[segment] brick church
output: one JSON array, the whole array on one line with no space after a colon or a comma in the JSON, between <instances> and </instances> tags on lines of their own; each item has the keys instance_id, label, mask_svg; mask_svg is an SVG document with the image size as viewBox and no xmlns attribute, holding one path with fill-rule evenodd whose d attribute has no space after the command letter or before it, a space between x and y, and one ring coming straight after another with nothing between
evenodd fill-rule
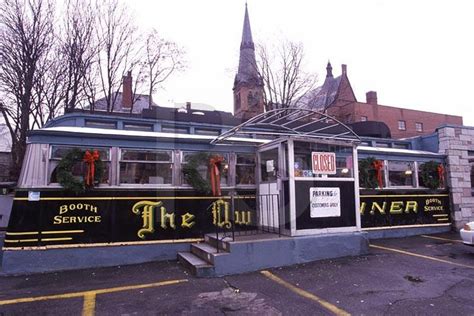
<instances>
[{"instance_id":1,"label":"brick church","mask_svg":"<svg viewBox=\"0 0 474 316\"><path fill-rule=\"evenodd\" d=\"M463 121L461 116L450 115L409 109L378 104L377 93L373 91L366 92L366 102L357 101L348 77L347 65L342 64L340 76L334 77L332 66L329 62L326 68L326 75L324 83L319 87L309 92L302 98L302 102L298 106L324 112L336 118L344 123L353 123L363 121L375 121L384 122L390 129L392 138L405 138L433 133L438 127L445 124L462 125ZM264 111L264 103L263 99L264 85L258 73L255 55L255 47L252 37L248 10L246 5L238 70L235 77L233 90L234 94L234 115L239 118L248 119Z\"/></svg>"}]
</instances>

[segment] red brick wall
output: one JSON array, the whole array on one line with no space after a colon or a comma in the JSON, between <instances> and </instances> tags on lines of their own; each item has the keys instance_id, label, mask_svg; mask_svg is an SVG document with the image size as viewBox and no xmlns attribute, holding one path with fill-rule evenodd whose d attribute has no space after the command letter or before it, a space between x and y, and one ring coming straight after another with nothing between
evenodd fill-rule
<instances>
[{"instance_id":1,"label":"red brick wall","mask_svg":"<svg viewBox=\"0 0 474 316\"><path fill-rule=\"evenodd\" d=\"M346 102L338 100L333 107L328 109L328 114L333 116L347 123L361 121L361 116L366 116L368 120L381 121L387 124L390 129L393 138L403 138L433 133L436 128L444 124L448 124L463 125L462 117L458 116L435 113L401 108L357 102ZM406 130L398 130L398 120L405 120ZM414 125L418 122L423 124L423 132L417 132Z\"/></svg>"}]
</instances>

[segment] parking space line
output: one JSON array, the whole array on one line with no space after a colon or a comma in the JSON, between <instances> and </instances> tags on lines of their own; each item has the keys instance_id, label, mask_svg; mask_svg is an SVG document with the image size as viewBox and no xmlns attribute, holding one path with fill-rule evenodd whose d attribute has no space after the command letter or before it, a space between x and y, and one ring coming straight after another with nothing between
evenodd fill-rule
<instances>
[{"instance_id":1,"label":"parking space line","mask_svg":"<svg viewBox=\"0 0 474 316\"><path fill-rule=\"evenodd\" d=\"M329 311L336 315L342 315L346 316L351 314L326 301L313 294L295 286L280 278L268 271L264 270L265 271L260 271L261 274L273 281L283 286L297 294L301 296L316 302Z\"/></svg>"},{"instance_id":2,"label":"parking space line","mask_svg":"<svg viewBox=\"0 0 474 316\"><path fill-rule=\"evenodd\" d=\"M0 306L5 305L51 300L58 299L67 299L71 298L84 297L83 311L83 315L93 315L95 308L95 299L96 295L101 294L113 293L116 292L133 290L171 285L187 282L189 281L186 279L180 279L176 280L172 280L153 283L118 287L93 290L78 292L60 294L44 296L32 297L20 298L0 301ZM84 314L85 310L92 311L92 313Z\"/></svg>"},{"instance_id":3,"label":"parking space line","mask_svg":"<svg viewBox=\"0 0 474 316\"><path fill-rule=\"evenodd\" d=\"M84 297L83 307L82 316L93 316L95 313L96 297L96 293L92 292L85 294Z\"/></svg>"},{"instance_id":4,"label":"parking space line","mask_svg":"<svg viewBox=\"0 0 474 316\"><path fill-rule=\"evenodd\" d=\"M421 237L433 239L438 240L446 241L457 242L461 243L463 242L462 240L454 239L445 238L433 236L425 235L420 235Z\"/></svg>"},{"instance_id":5,"label":"parking space line","mask_svg":"<svg viewBox=\"0 0 474 316\"><path fill-rule=\"evenodd\" d=\"M410 256L422 258L430 260L444 263L462 267L472 269L474 269L474 266L458 263L429 256L419 254L402 250L398 249L381 246L372 244L369 244L370 247L384 250L399 253Z\"/></svg>"}]
</instances>

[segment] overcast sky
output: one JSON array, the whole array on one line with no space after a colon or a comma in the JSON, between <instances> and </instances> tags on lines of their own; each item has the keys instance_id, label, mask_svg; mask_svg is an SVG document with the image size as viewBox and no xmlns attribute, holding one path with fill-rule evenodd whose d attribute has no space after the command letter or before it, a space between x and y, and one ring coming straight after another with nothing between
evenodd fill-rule
<instances>
[{"instance_id":1,"label":"overcast sky","mask_svg":"<svg viewBox=\"0 0 474 316\"><path fill-rule=\"evenodd\" d=\"M380 104L463 116L465 125L474 126L473 102L472 93L474 84L471 73L474 69L474 1L452 1L366 0L362 1L346 0L316 1L248 0L248 7L254 42L273 43L278 40L285 39L303 43L307 59L306 70L318 73L320 84L324 80L326 63L330 59L335 77L340 74L340 64L347 64L349 78L358 100L365 103L365 93L370 90L377 91ZM232 87L238 59L245 5L245 0L126 0L142 28L155 27L164 36L184 47L187 53L188 69L184 72L175 76L166 83L166 90L160 90L153 98L161 105L171 105L175 102L185 102L206 103L220 110L231 111L233 106Z\"/></svg>"}]
</instances>

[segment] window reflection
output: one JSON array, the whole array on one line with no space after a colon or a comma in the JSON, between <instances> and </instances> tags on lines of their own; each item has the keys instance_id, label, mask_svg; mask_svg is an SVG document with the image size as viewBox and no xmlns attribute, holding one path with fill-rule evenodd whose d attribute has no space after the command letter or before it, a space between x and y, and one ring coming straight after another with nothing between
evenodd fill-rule
<instances>
[{"instance_id":1,"label":"window reflection","mask_svg":"<svg viewBox=\"0 0 474 316\"><path fill-rule=\"evenodd\" d=\"M401 161L388 161L388 170L389 186L414 186L414 173L413 162Z\"/></svg>"},{"instance_id":2,"label":"window reflection","mask_svg":"<svg viewBox=\"0 0 474 316\"><path fill-rule=\"evenodd\" d=\"M306 142L300 142L294 141L294 169L295 177L318 177L322 175L313 174L312 167L312 152L334 152L336 155L336 174L328 175L328 177L346 177L350 178L353 177L353 148L351 147L327 144L322 144Z\"/></svg>"}]
</instances>

